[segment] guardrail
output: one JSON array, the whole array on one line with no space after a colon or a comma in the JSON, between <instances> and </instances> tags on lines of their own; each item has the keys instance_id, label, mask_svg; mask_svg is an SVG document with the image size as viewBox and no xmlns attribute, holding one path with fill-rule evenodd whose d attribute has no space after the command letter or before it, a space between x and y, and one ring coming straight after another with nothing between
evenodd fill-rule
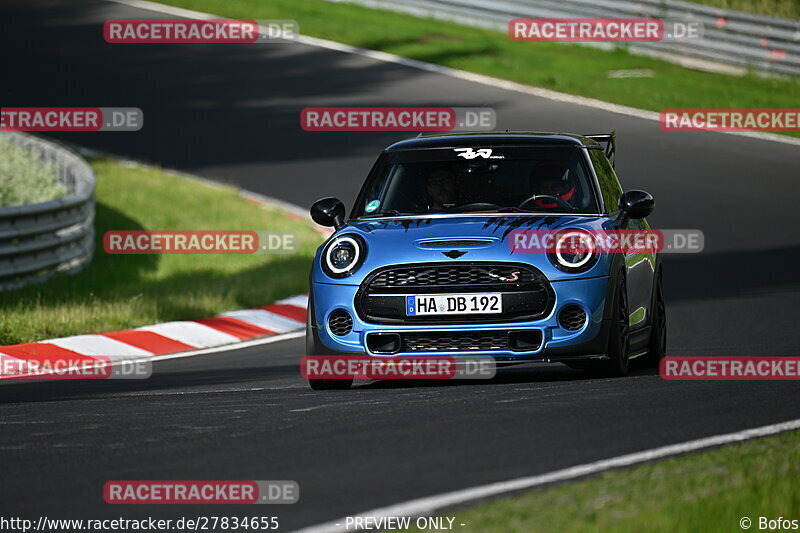
<instances>
[{"instance_id":1,"label":"guardrail","mask_svg":"<svg viewBox=\"0 0 800 533\"><path fill-rule=\"evenodd\" d=\"M82 269L91 262L94 250L95 176L89 164L77 154L57 144L34 137L17 133L5 132L6 136L19 146L23 147L42 159L54 163L58 173L58 179L67 189L66 196L51 201L27 205L0 207L0 290L9 290L45 280L58 273L73 273Z\"/></svg>"},{"instance_id":2,"label":"guardrail","mask_svg":"<svg viewBox=\"0 0 800 533\"><path fill-rule=\"evenodd\" d=\"M687 66L742 74L750 70L769 74L800 75L800 21L765 16L718 8L676 0L401 0L344 0L357 4L457 22L463 24L506 31L508 21L514 18L656 18L673 21L698 22L703 23L703 37L678 41L665 41L654 43L633 43L626 45L632 52L652 55ZM730 68L714 68L714 65L724 65Z\"/></svg>"}]
</instances>

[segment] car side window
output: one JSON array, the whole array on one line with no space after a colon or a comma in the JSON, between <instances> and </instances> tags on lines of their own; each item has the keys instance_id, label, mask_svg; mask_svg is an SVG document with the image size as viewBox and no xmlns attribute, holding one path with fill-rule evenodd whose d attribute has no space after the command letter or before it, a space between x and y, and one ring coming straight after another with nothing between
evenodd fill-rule
<instances>
[{"instance_id":1,"label":"car side window","mask_svg":"<svg viewBox=\"0 0 800 533\"><path fill-rule=\"evenodd\" d=\"M602 150L590 149L589 153L596 174L607 213L616 211L619 199L622 193L622 189L612 167Z\"/></svg>"}]
</instances>

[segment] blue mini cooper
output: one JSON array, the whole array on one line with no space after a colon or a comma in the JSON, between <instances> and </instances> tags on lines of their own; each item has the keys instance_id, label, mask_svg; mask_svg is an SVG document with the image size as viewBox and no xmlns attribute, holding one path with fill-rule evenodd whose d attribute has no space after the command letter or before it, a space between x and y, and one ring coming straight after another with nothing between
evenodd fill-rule
<instances>
[{"instance_id":1,"label":"blue mini cooper","mask_svg":"<svg viewBox=\"0 0 800 533\"><path fill-rule=\"evenodd\" d=\"M636 189L623 192L612 166L616 143L615 134L585 135L505 132L422 136L393 144L382 152L370 173L348 218L343 203L335 198L320 199L310 208L313 220L336 231L317 251L311 271L306 341L308 355L366 355L374 357L443 355L450 356L490 356L499 362L559 362L594 373L612 376L624 376L633 357L655 365L663 356L666 344L666 323L660 257L653 251L618 253L577 247L539 253L521 253L509 242L514 234L526 230L602 232L612 230L649 230L646 219L656 205L651 194ZM349 388L352 379L309 379L312 389Z\"/></svg>"}]
</instances>

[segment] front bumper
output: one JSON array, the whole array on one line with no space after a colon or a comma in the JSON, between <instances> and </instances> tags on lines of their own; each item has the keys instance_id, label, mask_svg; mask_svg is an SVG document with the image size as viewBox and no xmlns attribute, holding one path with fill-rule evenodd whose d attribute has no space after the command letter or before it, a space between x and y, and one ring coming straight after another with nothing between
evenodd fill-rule
<instances>
[{"instance_id":1,"label":"front bumper","mask_svg":"<svg viewBox=\"0 0 800 533\"><path fill-rule=\"evenodd\" d=\"M445 332L472 333L476 334L491 332L499 334L523 331L539 331L542 341L536 349L488 349L417 351L399 351L391 355L403 355L490 356L502 361L564 361L602 356L606 350L610 319L606 311L606 300L609 296L609 276L551 282L554 293L554 305L548 315L536 320L478 324L467 321L455 324L375 324L364 321L355 310L355 300L359 285L313 283L311 294L313 315L309 327L317 353L308 355L343 354L365 354L376 357L387 357L372 350L367 340L369 335L384 334L437 334ZM582 328L575 331L564 329L559 323L558 316L561 309L570 304L581 306L586 313L587 319ZM344 335L334 335L328 327L328 318L334 310L346 310L353 318L353 330Z\"/></svg>"}]
</instances>

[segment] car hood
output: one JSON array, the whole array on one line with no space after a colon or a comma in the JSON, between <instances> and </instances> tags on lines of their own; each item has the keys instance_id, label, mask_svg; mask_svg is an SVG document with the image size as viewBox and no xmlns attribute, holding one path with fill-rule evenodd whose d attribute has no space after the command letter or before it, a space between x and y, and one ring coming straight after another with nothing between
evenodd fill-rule
<instances>
[{"instance_id":1,"label":"car hood","mask_svg":"<svg viewBox=\"0 0 800 533\"><path fill-rule=\"evenodd\" d=\"M537 266L550 280L569 279L607 275L608 265L606 261L601 261L588 271L579 275L565 273L553 267L546 255L542 253L524 253L511 250L510 239L514 230L556 230L574 228L597 230L613 227L614 222L605 216L546 215L508 215L476 216L453 216L422 218L392 218L350 221L336 232L331 238L347 233L360 235L366 243L367 251L363 265L351 276L340 279L329 278L320 267L320 255L325 246L321 246L314 261L313 278L315 282L350 284L360 284L364 277L373 270L387 265L432 262L513 261ZM456 241L480 241L474 243Z\"/></svg>"}]
</instances>

